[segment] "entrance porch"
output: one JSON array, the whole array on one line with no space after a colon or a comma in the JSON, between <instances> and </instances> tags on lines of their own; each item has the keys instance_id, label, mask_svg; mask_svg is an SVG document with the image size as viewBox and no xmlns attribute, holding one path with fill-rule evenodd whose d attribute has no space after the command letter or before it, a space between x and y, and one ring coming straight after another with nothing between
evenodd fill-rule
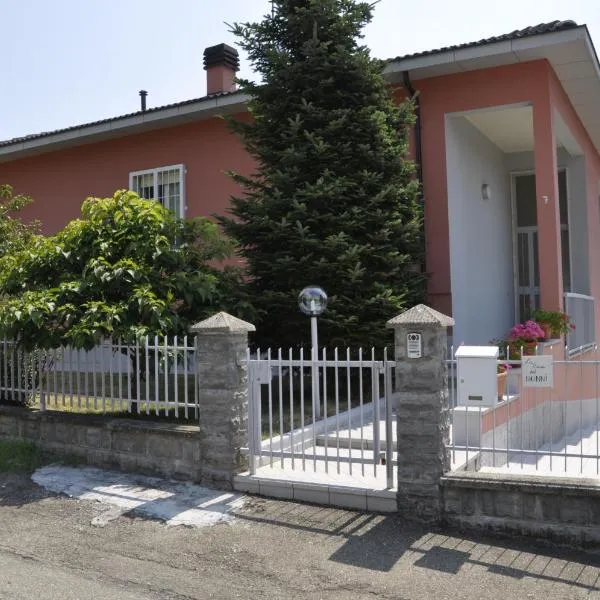
<instances>
[{"instance_id":1,"label":"entrance porch","mask_svg":"<svg viewBox=\"0 0 600 600\"><path fill-rule=\"evenodd\" d=\"M558 112L550 107L518 104L446 115L445 129L452 312L456 323L453 333L453 344L488 344L492 339L503 338L515 323L528 319L536 308L565 311L565 295L577 327L588 330L578 337L595 341L595 321L582 318L593 299L590 295L587 188L585 157L581 148Z\"/></svg>"}]
</instances>

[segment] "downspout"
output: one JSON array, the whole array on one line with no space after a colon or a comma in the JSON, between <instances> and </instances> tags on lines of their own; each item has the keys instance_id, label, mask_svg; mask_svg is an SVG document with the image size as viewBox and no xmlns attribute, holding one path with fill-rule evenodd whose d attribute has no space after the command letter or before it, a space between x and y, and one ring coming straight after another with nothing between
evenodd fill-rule
<instances>
[{"instance_id":1,"label":"downspout","mask_svg":"<svg viewBox=\"0 0 600 600\"><path fill-rule=\"evenodd\" d=\"M420 200L424 204L423 184L422 155L421 115L420 96L415 90L410 79L409 71L403 71L402 74L404 87L408 92L415 103L415 115L416 119L415 126L415 160L417 167L417 176L420 186Z\"/></svg>"},{"instance_id":2,"label":"downspout","mask_svg":"<svg viewBox=\"0 0 600 600\"><path fill-rule=\"evenodd\" d=\"M411 81L409 71L403 71L402 74L404 87L407 90L415 104L415 139L415 159L417 170L417 177L419 184L420 195L419 199L423 206L425 202L423 188L422 151L421 116L420 94L414 88ZM415 271L422 273L426 273L426 249L425 228L424 223L422 232L423 238L423 263L419 265L415 265Z\"/></svg>"}]
</instances>

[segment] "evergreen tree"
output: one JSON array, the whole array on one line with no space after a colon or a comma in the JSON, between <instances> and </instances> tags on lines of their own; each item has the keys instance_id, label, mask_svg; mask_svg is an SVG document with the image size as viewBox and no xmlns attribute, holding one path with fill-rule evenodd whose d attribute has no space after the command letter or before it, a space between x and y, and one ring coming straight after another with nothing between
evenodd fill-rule
<instances>
[{"instance_id":1,"label":"evergreen tree","mask_svg":"<svg viewBox=\"0 0 600 600\"><path fill-rule=\"evenodd\" d=\"M413 163L407 159L409 126L414 122L412 102L397 106L383 77L384 62L371 58L368 49L360 43L362 29L372 18L372 4L351 0L273 0L273 11L259 23L236 24L232 29L262 81L240 80L241 89L250 94L251 122L231 122L258 167L251 177L232 174L245 193L232 199L231 216L219 219L228 234L238 241L241 255L247 262L249 292L259 316L256 341L264 345L292 347L309 338L309 320L298 311L297 295L304 286L314 284L323 287L329 296L329 308L320 320L320 341L323 346L372 345L380 347L392 341L384 322L424 298L425 278L413 265L423 262L422 211Z\"/></svg>"}]
</instances>

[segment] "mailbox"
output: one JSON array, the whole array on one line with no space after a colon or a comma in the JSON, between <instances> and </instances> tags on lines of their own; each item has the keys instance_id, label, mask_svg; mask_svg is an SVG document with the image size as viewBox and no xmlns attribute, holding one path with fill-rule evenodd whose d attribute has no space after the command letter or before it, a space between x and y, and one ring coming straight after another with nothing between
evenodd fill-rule
<instances>
[{"instance_id":1,"label":"mailbox","mask_svg":"<svg viewBox=\"0 0 600 600\"><path fill-rule=\"evenodd\" d=\"M499 353L498 347L493 346L460 346L455 355L457 362L457 400L459 405L489 407L497 404L497 364Z\"/></svg>"}]
</instances>

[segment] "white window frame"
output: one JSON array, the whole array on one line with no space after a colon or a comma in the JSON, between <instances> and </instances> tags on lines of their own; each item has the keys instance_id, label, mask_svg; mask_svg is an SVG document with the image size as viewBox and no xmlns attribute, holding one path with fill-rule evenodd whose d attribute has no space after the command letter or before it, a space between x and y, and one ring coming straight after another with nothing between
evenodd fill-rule
<instances>
[{"instance_id":1,"label":"white window frame","mask_svg":"<svg viewBox=\"0 0 600 600\"><path fill-rule=\"evenodd\" d=\"M180 189L180 212L179 217L184 218L187 211L185 181L186 169L184 164L176 164L149 169L137 171L129 173L129 189L135 191L133 188L133 181L136 176L153 175L153 186L156 194L158 188L158 174L161 172L179 169ZM159 201L156 197L155 201Z\"/></svg>"}]
</instances>

